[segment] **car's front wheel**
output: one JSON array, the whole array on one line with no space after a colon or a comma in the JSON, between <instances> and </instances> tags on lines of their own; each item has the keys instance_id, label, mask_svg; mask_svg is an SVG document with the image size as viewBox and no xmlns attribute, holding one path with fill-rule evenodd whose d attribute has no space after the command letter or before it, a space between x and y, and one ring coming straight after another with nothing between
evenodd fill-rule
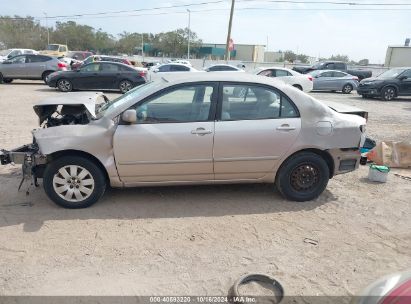
<instances>
[{"instance_id":1,"label":"car's front wheel","mask_svg":"<svg viewBox=\"0 0 411 304\"><path fill-rule=\"evenodd\" d=\"M5 78L4 77L3 82L7 84L12 82L14 80L10 78Z\"/></svg>"},{"instance_id":2,"label":"car's front wheel","mask_svg":"<svg viewBox=\"0 0 411 304\"><path fill-rule=\"evenodd\" d=\"M287 199L300 202L315 199L324 191L328 183L330 173L327 163L321 156L311 152L301 152L291 157L284 162L277 175L276 182L277 190Z\"/></svg>"},{"instance_id":3,"label":"car's front wheel","mask_svg":"<svg viewBox=\"0 0 411 304\"><path fill-rule=\"evenodd\" d=\"M119 84L119 91L120 89L121 93L125 93L132 89L133 88L133 84L130 81L126 80L122 80Z\"/></svg>"},{"instance_id":4,"label":"car's front wheel","mask_svg":"<svg viewBox=\"0 0 411 304\"><path fill-rule=\"evenodd\" d=\"M90 206L99 200L104 193L106 188L106 181L105 174L95 162L87 158L79 156L63 156L51 162L45 169L43 177L43 185L46 193L50 199L58 205L63 207L72 209L81 208L85 208Z\"/></svg>"},{"instance_id":5,"label":"car's front wheel","mask_svg":"<svg viewBox=\"0 0 411 304\"><path fill-rule=\"evenodd\" d=\"M60 79L59 81L58 79L57 85L58 89L63 92L69 92L73 90L73 87L71 82L67 79Z\"/></svg>"}]
</instances>

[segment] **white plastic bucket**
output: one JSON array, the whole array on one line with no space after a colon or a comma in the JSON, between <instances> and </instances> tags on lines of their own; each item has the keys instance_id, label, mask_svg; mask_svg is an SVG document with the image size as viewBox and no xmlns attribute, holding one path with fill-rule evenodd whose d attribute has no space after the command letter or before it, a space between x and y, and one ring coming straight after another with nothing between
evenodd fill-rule
<instances>
[{"instance_id":1,"label":"white plastic bucket","mask_svg":"<svg viewBox=\"0 0 411 304\"><path fill-rule=\"evenodd\" d=\"M389 170L390 171L389 167L384 166L380 166L372 164L371 166L370 164L368 178L371 181L375 182L379 182L383 183L387 182L388 174Z\"/></svg>"}]
</instances>

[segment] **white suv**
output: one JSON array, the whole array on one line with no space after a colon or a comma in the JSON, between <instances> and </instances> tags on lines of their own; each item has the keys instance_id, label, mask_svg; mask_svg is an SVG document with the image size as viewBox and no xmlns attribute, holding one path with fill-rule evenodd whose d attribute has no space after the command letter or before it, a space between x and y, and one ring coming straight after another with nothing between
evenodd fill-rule
<instances>
[{"instance_id":1,"label":"white suv","mask_svg":"<svg viewBox=\"0 0 411 304\"><path fill-rule=\"evenodd\" d=\"M4 50L0 51L0 62L2 62L13 57L23 54L38 54L38 52L32 49L6 49L8 50Z\"/></svg>"}]
</instances>

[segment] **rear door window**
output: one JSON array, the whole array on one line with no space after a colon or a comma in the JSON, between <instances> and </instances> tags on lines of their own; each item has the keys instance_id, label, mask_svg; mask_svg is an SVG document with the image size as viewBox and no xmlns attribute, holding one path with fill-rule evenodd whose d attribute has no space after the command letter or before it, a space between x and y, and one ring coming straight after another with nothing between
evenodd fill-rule
<instances>
[{"instance_id":1,"label":"rear door window","mask_svg":"<svg viewBox=\"0 0 411 304\"><path fill-rule=\"evenodd\" d=\"M103 63L101 63L100 66L100 71L104 72L113 73L118 72L119 70L119 66L115 64Z\"/></svg>"},{"instance_id":2,"label":"rear door window","mask_svg":"<svg viewBox=\"0 0 411 304\"><path fill-rule=\"evenodd\" d=\"M343 63L335 63L334 66L336 70L345 70L345 64Z\"/></svg>"},{"instance_id":3,"label":"rear door window","mask_svg":"<svg viewBox=\"0 0 411 304\"><path fill-rule=\"evenodd\" d=\"M276 77L280 77L291 76L291 73L287 72L289 71L281 70L275 70Z\"/></svg>"},{"instance_id":4,"label":"rear door window","mask_svg":"<svg viewBox=\"0 0 411 304\"><path fill-rule=\"evenodd\" d=\"M190 69L188 67L177 65L173 65L170 67L170 71L189 71Z\"/></svg>"}]
</instances>

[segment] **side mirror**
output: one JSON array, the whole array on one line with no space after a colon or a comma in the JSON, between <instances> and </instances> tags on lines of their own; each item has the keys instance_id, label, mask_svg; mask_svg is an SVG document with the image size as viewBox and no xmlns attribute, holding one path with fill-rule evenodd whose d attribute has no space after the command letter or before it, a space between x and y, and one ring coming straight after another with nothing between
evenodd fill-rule
<instances>
[{"instance_id":1,"label":"side mirror","mask_svg":"<svg viewBox=\"0 0 411 304\"><path fill-rule=\"evenodd\" d=\"M319 75L315 75L314 78L319 78L320 76Z\"/></svg>"},{"instance_id":2,"label":"side mirror","mask_svg":"<svg viewBox=\"0 0 411 304\"><path fill-rule=\"evenodd\" d=\"M159 71L159 69L154 69L153 71L154 73L158 73Z\"/></svg>"},{"instance_id":3,"label":"side mirror","mask_svg":"<svg viewBox=\"0 0 411 304\"><path fill-rule=\"evenodd\" d=\"M7 57L8 59L13 57L12 56L12 55L9 54Z\"/></svg>"},{"instance_id":4,"label":"side mirror","mask_svg":"<svg viewBox=\"0 0 411 304\"><path fill-rule=\"evenodd\" d=\"M122 120L125 122L132 124L133 124L137 122L137 115L136 110L132 109L130 109L123 112L122 116Z\"/></svg>"},{"instance_id":5,"label":"side mirror","mask_svg":"<svg viewBox=\"0 0 411 304\"><path fill-rule=\"evenodd\" d=\"M404 75L405 76L401 76L400 75L399 80L403 81L402 80L408 79L408 77Z\"/></svg>"}]
</instances>

